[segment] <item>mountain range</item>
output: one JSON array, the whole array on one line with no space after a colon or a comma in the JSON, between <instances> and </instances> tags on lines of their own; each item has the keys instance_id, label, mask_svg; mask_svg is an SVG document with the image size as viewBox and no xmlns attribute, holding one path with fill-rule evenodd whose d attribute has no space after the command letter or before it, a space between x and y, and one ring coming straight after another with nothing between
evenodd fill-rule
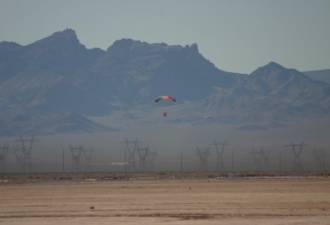
<instances>
[{"instance_id":1,"label":"mountain range","mask_svg":"<svg viewBox=\"0 0 330 225\"><path fill-rule=\"evenodd\" d=\"M311 78L317 80L329 83L330 85L330 69L326 69L324 70L307 71L304 72L304 74L305 74Z\"/></svg>"},{"instance_id":2,"label":"mountain range","mask_svg":"<svg viewBox=\"0 0 330 225\"><path fill-rule=\"evenodd\" d=\"M200 54L197 44L183 46L160 43L153 44L129 39L116 40L107 50L95 48L90 50L80 43L74 30L66 29L25 46L10 42L0 42L0 135L4 136L30 134L45 134L108 131L115 130L111 121L108 125L98 123L94 118L121 114L121 118L125 120L137 121L141 118L152 124L155 113L166 106L155 107L154 98L160 95L174 95L177 99L174 116L169 118L170 123L205 123L209 122L242 123L284 124L288 121L304 119L327 118L330 111L330 91L329 76L325 75L320 76L318 72L300 72L294 69L288 69L272 61L249 74L243 74L228 72L220 69ZM141 113L137 117L127 116L131 110L137 110Z\"/></svg>"}]
</instances>

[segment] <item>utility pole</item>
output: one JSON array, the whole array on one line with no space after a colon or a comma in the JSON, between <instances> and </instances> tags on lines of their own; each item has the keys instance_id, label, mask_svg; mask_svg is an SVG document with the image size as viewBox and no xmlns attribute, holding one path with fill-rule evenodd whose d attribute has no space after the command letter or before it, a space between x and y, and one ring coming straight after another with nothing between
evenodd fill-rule
<instances>
[{"instance_id":1,"label":"utility pole","mask_svg":"<svg viewBox=\"0 0 330 225\"><path fill-rule=\"evenodd\" d=\"M234 149L232 149L231 154L231 168L232 172L234 172L235 166L235 154Z\"/></svg>"},{"instance_id":2,"label":"utility pole","mask_svg":"<svg viewBox=\"0 0 330 225\"><path fill-rule=\"evenodd\" d=\"M182 173L184 169L183 166L183 154L184 153L180 152L180 172Z\"/></svg>"},{"instance_id":3,"label":"utility pole","mask_svg":"<svg viewBox=\"0 0 330 225\"><path fill-rule=\"evenodd\" d=\"M91 148L87 149L83 149L82 151L82 155L84 160L84 171L87 172L91 172L91 163L94 150Z\"/></svg>"},{"instance_id":4,"label":"utility pole","mask_svg":"<svg viewBox=\"0 0 330 225\"><path fill-rule=\"evenodd\" d=\"M148 161L149 159L149 166L150 170L154 170L155 168L155 162L158 155L158 152L155 150L153 150L149 152Z\"/></svg>"},{"instance_id":5,"label":"utility pole","mask_svg":"<svg viewBox=\"0 0 330 225\"><path fill-rule=\"evenodd\" d=\"M6 161L9 149L9 145L7 144L1 144L0 147L0 174L3 173L3 174L7 172L6 169Z\"/></svg>"},{"instance_id":6,"label":"utility pole","mask_svg":"<svg viewBox=\"0 0 330 225\"><path fill-rule=\"evenodd\" d=\"M327 172L327 155L324 149L320 148L314 148L313 152L314 154L314 158L320 172L324 173Z\"/></svg>"},{"instance_id":7,"label":"utility pole","mask_svg":"<svg viewBox=\"0 0 330 225\"><path fill-rule=\"evenodd\" d=\"M282 152L283 154L282 149L280 149L279 154L279 172L281 176L283 173L283 163Z\"/></svg>"},{"instance_id":8,"label":"utility pole","mask_svg":"<svg viewBox=\"0 0 330 225\"><path fill-rule=\"evenodd\" d=\"M65 170L65 150L62 146L62 171L64 174Z\"/></svg>"}]
</instances>

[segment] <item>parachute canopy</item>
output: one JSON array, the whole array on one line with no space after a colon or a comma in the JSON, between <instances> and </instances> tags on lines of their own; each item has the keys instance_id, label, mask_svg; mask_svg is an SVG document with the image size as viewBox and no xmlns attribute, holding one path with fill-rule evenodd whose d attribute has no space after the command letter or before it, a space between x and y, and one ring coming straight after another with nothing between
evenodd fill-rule
<instances>
[{"instance_id":1,"label":"parachute canopy","mask_svg":"<svg viewBox=\"0 0 330 225\"><path fill-rule=\"evenodd\" d=\"M155 101L157 103L162 100L167 101L171 101L176 102L176 100L171 96L160 96L156 98Z\"/></svg>"}]
</instances>

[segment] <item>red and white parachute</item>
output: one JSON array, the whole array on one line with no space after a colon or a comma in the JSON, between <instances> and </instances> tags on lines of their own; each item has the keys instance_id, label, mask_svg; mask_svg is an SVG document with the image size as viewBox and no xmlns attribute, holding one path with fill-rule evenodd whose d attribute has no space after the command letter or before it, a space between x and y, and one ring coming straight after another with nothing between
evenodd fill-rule
<instances>
[{"instance_id":1,"label":"red and white parachute","mask_svg":"<svg viewBox=\"0 0 330 225\"><path fill-rule=\"evenodd\" d=\"M160 96L158 97L154 100L156 103L157 103L161 101L175 102L174 103L176 102L176 99L171 96ZM168 113L166 112L164 112L162 113L163 117L166 117Z\"/></svg>"},{"instance_id":2,"label":"red and white parachute","mask_svg":"<svg viewBox=\"0 0 330 225\"><path fill-rule=\"evenodd\" d=\"M157 103L162 100L169 101L177 102L176 101L172 96L160 96L156 98L155 101Z\"/></svg>"}]
</instances>

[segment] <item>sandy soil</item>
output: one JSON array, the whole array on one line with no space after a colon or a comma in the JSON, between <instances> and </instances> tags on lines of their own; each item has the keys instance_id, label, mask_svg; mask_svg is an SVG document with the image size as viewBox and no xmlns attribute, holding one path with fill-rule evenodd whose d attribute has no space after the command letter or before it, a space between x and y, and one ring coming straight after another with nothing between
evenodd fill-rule
<instances>
[{"instance_id":1,"label":"sandy soil","mask_svg":"<svg viewBox=\"0 0 330 225\"><path fill-rule=\"evenodd\" d=\"M81 225L126 224L149 224L156 225L160 224L183 225L189 224L208 225L244 225L251 224L273 225L278 224L321 225L330 224L330 179L320 178L273 178L269 179L251 178L250 179L198 180L147 180L99 182L95 181L77 182L40 183L34 184L10 184L0 185L0 224L16 225L20 224L33 225L77 224Z\"/></svg>"}]
</instances>

